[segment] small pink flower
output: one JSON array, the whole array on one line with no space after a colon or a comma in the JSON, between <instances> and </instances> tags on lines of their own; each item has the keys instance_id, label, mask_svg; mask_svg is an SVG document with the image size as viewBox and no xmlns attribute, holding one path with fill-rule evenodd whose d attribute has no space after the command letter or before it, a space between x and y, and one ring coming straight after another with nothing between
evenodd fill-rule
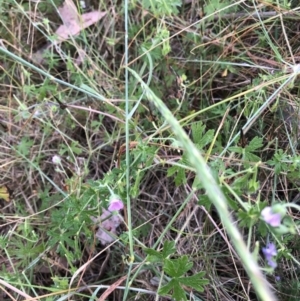
<instances>
[{"instance_id":1,"label":"small pink flower","mask_svg":"<svg viewBox=\"0 0 300 301\"><path fill-rule=\"evenodd\" d=\"M281 217L280 213L274 213L271 207L266 207L262 210L261 214L264 221L273 227L277 227L280 226L281 222Z\"/></svg>"},{"instance_id":2,"label":"small pink flower","mask_svg":"<svg viewBox=\"0 0 300 301\"><path fill-rule=\"evenodd\" d=\"M54 155L52 158L52 163L56 165L62 164L61 163L61 159L58 155Z\"/></svg>"},{"instance_id":3,"label":"small pink flower","mask_svg":"<svg viewBox=\"0 0 300 301\"><path fill-rule=\"evenodd\" d=\"M124 207L124 206L123 202L119 199L115 197L113 197L110 201L108 209L110 212L115 211L119 211L123 209Z\"/></svg>"},{"instance_id":4,"label":"small pink flower","mask_svg":"<svg viewBox=\"0 0 300 301\"><path fill-rule=\"evenodd\" d=\"M117 229L120 225L122 221L120 215L112 215L111 212L110 212L103 208L102 214L100 218L101 220L99 227L96 233L96 236L101 243L103 245L107 245L105 244L111 243L116 240L117 230ZM94 222L97 222L97 219L93 218Z\"/></svg>"}]
</instances>

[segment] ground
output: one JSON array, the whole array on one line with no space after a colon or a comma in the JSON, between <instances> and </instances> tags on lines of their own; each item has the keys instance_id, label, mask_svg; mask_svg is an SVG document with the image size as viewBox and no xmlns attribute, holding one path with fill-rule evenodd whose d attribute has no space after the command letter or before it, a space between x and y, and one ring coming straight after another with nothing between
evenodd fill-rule
<instances>
[{"instance_id":1,"label":"ground","mask_svg":"<svg viewBox=\"0 0 300 301\"><path fill-rule=\"evenodd\" d=\"M1 300L277 300L299 300L299 262L298 215L300 158L298 153L299 81L298 3L249 1L128 1L8 1L1 2L0 51L0 204L1 208L0 239L0 276ZM261 211L270 206L270 214L279 214L278 225L271 225ZM275 255L266 256L269 244L274 243ZM113 202L122 202L122 208L108 210ZM270 288L275 297L262 295Z\"/></svg>"}]
</instances>

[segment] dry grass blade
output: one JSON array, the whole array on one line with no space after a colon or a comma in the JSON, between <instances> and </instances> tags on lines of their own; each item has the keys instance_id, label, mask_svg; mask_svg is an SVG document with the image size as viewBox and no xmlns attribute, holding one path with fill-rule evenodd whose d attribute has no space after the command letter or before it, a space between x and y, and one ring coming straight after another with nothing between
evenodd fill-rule
<instances>
[{"instance_id":1,"label":"dry grass blade","mask_svg":"<svg viewBox=\"0 0 300 301\"><path fill-rule=\"evenodd\" d=\"M30 296L22 291L11 285L5 281L1 279L0 280L0 284L1 284L6 287L18 294L22 296L27 299L34 301L38 300L37 299Z\"/></svg>"}]
</instances>

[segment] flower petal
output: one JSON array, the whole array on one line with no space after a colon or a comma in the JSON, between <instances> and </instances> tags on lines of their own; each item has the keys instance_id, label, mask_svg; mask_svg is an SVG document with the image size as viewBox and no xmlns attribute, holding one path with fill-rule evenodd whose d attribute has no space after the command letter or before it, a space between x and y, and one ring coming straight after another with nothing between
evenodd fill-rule
<instances>
[{"instance_id":1,"label":"flower petal","mask_svg":"<svg viewBox=\"0 0 300 301\"><path fill-rule=\"evenodd\" d=\"M266 223L267 223L273 227L277 227L280 226L281 222L281 215L278 213L273 213L272 208L270 207L265 207L262 211L261 213L262 217Z\"/></svg>"},{"instance_id":2,"label":"flower petal","mask_svg":"<svg viewBox=\"0 0 300 301\"><path fill-rule=\"evenodd\" d=\"M277 252L276 247L274 243L268 243L266 247L261 249L269 266L275 269L277 266L277 264L274 258L277 254Z\"/></svg>"},{"instance_id":3,"label":"flower petal","mask_svg":"<svg viewBox=\"0 0 300 301\"><path fill-rule=\"evenodd\" d=\"M124 207L124 205L122 201L118 199L112 199L110 202L108 209L110 212L115 211L119 211L123 209Z\"/></svg>"},{"instance_id":4,"label":"flower petal","mask_svg":"<svg viewBox=\"0 0 300 301\"><path fill-rule=\"evenodd\" d=\"M61 164L61 159L58 155L54 155L52 158L52 163L56 165Z\"/></svg>"}]
</instances>

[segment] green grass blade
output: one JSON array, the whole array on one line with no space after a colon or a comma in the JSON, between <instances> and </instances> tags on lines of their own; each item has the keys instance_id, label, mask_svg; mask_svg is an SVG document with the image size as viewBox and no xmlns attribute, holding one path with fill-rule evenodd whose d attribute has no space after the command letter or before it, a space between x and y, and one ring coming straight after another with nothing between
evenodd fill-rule
<instances>
[{"instance_id":1,"label":"green grass blade","mask_svg":"<svg viewBox=\"0 0 300 301\"><path fill-rule=\"evenodd\" d=\"M217 210L224 226L230 237L234 246L237 251L246 270L251 280L256 291L263 301L276 301L277 299L261 271L260 268L250 252L247 248L241 234L235 225L228 209L226 199L212 175L208 166L198 150L184 131L177 120L161 99L159 99L143 81L135 71L129 68L128 69L134 77L138 79L148 98L157 108L169 124L177 138L182 144L186 152L187 152L190 163L196 168L196 174L201 179L209 197Z\"/></svg>"}]
</instances>

